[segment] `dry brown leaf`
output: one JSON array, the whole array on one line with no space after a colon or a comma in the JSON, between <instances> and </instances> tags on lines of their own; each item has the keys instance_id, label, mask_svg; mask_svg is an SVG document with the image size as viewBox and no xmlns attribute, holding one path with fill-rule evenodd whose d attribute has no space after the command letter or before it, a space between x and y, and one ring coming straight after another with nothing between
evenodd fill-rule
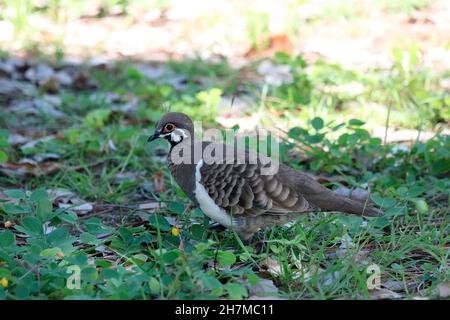
<instances>
[{"instance_id":1,"label":"dry brown leaf","mask_svg":"<svg viewBox=\"0 0 450 320\"><path fill-rule=\"evenodd\" d=\"M436 288L437 294L439 298L446 298L450 297L450 281L446 281L448 282L440 283L436 286Z\"/></svg>"},{"instance_id":2,"label":"dry brown leaf","mask_svg":"<svg viewBox=\"0 0 450 320\"><path fill-rule=\"evenodd\" d=\"M148 203L143 203L139 204L138 209L140 210L154 212L152 211L157 211L155 210L165 206L165 204L164 203L152 202L146 202Z\"/></svg>"},{"instance_id":3,"label":"dry brown leaf","mask_svg":"<svg viewBox=\"0 0 450 320\"><path fill-rule=\"evenodd\" d=\"M25 83L13 80L6 79L0 78L0 96L12 99L13 98L17 98L17 96L22 94L30 96L35 94L36 93L36 89L31 85L29 83Z\"/></svg>"},{"instance_id":4,"label":"dry brown leaf","mask_svg":"<svg viewBox=\"0 0 450 320\"><path fill-rule=\"evenodd\" d=\"M22 145L30 141L32 138L19 134L18 134L13 133L8 136L8 143L12 146L17 146Z\"/></svg>"},{"instance_id":5,"label":"dry brown leaf","mask_svg":"<svg viewBox=\"0 0 450 320\"><path fill-rule=\"evenodd\" d=\"M22 146L21 147L22 151L23 150L27 148L33 148L39 143L44 143L56 138L56 135L51 135L43 137L37 139L31 140Z\"/></svg>"},{"instance_id":6,"label":"dry brown leaf","mask_svg":"<svg viewBox=\"0 0 450 320\"><path fill-rule=\"evenodd\" d=\"M382 288L380 289L374 290L370 290L369 293L370 297L374 300L393 299L399 299L403 297L399 294L395 292L388 289Z\"/></svg>"},{"instance_id":7,"label":"dry brown leaf","mask_svg":"<svg viewBox=\"0 0 450 320\"><path fill-rule=\"evenodd\" d=\"M73 79L73 88L77 90L93 89L97 87L97 85L94 81L86 72L82 71L81 70Z\"/></svg>"},{"instance_id":8,"label":"dry brown leaf","mask_svg":"<svg viewBox=\"0 0 450 320\"><path fill-rule=\"evenodd\" d=\"M398 291L404 289L404 284L400 281L393 280L389 280L384 282L383 281L382 286L385 288L389 290L394 290Z\"/></svg>"},{"instance_id":9,"label":"dry brown leaf","mask_svg":"<svg viewBox=\"0 0 450 320\"><path fill-rule=\"evenodd\" d=\"M250 296L255 296L260 298L270 296L274 296L278 295L278 289L275 285L272 280L266 279L260 279L259 283L255 285L246 284Z\"/></svg>"},{"instance_id":10,"label":"dry brown leaf","mask_svg":"<svg viewBox=\"0 0 450 320\"><path fill-rule=\"evenodd\" d=\"M55 162L44 162L36 164L37 163L15 163L8 162L0 164L0 172L8 176L13 177L18 177L22 178L30 176L38 177L42 175L50 175L56 173L60 168L60 164Z\"/></svg>"},{"instance_id":11,"label":"dry brown leaf","mask_svg":"<svg viewBox=\"0 0 450 320\"><path fill-rule=\"evenodd\" d=\"M25 78L30 81L33 82L38 83L42 83L47 81L51 78L54 73L54 72L53 68L52 68L46 64L41 63L36 65L29 68L25 73Z\"/></svg>"},{"instance_id":12,"label":"dry brown leaf","mask_svg":"<svg viewBox=\"0 0 450 320\"><path fill-rule=\"evenodd\" d=\"M309 266L302 267L302 272L304 280L307 281L311 279L314 275L322 273L326 270L320 267L321 266L317 267L316 265L311 265Z\"/></svg>"},{"instance_id":13,"label":"dry brown leaf","mask_svg":"<svg viewBox=\"0 0 450 320\"><path fill-rule=\"evenodd\" d=\"M153 177L153 188L154 192L159 193L161 193L165 191L166 189L165 181L161 171L159 171L155 173Z\"/></svg>"},{"instance_id":14,"label":"dry brown leaf","mask_svg":"<svg viewBox=\"0 0 450 320\"><path fill-rule=\"evenodd\" d=\"M275 276L279 276L281 273L281 267L279 263L275 260L270 257L268 257L262 261L261 265L266 268L269 273Z\"/></svg>"},{"instance_id":15,"label":"dry brown leaf","mask_svg":"<svg viewBox=\"0 0 450 320\"><path fill-rule=\"evenodd\" d=\"M53 202L57 200L59 200L66 203L70 200L69 199L75 195L74 192L71 191L66 189L59 188L57 189L47 189L47 191L52 201Z\"/></svg>"},{"instance_id":16,"label":"dry brown leaf","mask_svg":"<svg viewBox=\"0 0 450 320\"><path fill-rule=\"evenodd\" d=\"M93 208L94 208L92 204L88 202L84 202L81 200L77 198L69 200L72 203L60 203L57 205L61 208L66 208L76 212L77 214L82 215L86 214L93 210Z\"/></svg>"}]
</instances>

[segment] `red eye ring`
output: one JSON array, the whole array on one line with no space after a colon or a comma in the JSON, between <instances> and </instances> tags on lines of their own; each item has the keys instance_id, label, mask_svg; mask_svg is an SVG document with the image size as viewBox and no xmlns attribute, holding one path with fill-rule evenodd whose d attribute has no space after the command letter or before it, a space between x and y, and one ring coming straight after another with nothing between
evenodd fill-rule
<instances>
[{"instance_id":1,"label":"red eye ring","mask_svg":"<svg viewBox=\"0 0 450 320\"><path fill-rule=\"evenodd\" d=\"M167 133L173 131L175 129L175 125L171 123L169 123L165 125L163 131L165 133Z\"/></svg>"}]
</instances>

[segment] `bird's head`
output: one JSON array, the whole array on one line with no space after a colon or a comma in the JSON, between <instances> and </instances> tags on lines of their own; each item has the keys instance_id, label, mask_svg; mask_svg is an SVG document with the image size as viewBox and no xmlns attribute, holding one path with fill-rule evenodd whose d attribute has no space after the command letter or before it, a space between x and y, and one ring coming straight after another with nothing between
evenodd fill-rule
<instances>
[{"instance_id":1,"label":"bird's head","mask_svg":"<svg viewBox=\"0 0 450 320\"><path fill-rule=\"evenodd\" d=\"M178 112L169 112L164 115L158 122L156 126L155 131L148 139L148 141L153 141L159 138L163 138L169 141L172 146L176 145L188 137L192 136L194 130L192 121L186 114Z\"/></svg>"}]
</instances>

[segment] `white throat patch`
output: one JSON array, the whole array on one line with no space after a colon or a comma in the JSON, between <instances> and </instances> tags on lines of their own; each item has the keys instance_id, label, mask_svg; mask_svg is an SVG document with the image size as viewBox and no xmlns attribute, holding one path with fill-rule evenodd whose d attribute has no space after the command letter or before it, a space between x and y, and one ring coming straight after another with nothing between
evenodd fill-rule
<instances>
[{"instance_id":1,"label":"white throat patch","mask_svg":"<svg viewBox=\"0 0 450 320\"><path fill-rule=\"evenodd\" d=\"M232 217L226 213L223 209L219 207L209 195L204 186L200 182L201 178L201 174L200 170L204 163L202 158L198 163L196 167L195 177L196 185L194 192L196 198L203 213L215 221L228 228L230 228L234 225Z\"/></svg>"},{"instance_id":2,"label":"white throat patch","mask_svg":"<svg viewBox=\"0 0 450 320\"><path fill-rule=\"evenodd\" d=\"M184 130L178 128L176 129L170 133L171 139L173 142L177 142L177 143L181 141L183 139L181 138L186 138L188 137Z\"/></svg>"}]
</instances>

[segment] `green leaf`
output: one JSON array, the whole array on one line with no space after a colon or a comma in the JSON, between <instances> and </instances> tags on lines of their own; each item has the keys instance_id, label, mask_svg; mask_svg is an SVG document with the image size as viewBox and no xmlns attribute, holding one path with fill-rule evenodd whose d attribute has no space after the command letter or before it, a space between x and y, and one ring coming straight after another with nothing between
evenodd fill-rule
<instances>
[{"instance_id":1,"label":"green leaf","mask_svg":"<svg viewBox=\"0 0 450 320\"><path fill-rule=\"evenodd\" d=\"M319 117L315 117L311 122L312 125L315 130L318 131L324 127L324 123L323 119Z\"/></svg>"},{"instance_id":2,"label":"green leaf","mask_svg":"<svg viewBox=\"0 0 450 320\"><path fill-rule=\"evenodd\" d=\"M6 231L0 232L0 248L14 246L16 241L14 233L8 230L4 230Z\"/></svg>"},{"instance_id":3,"label":"green leaf","mask_svg":"<svg viewBox=\"0 0 450 320\"><path fill-rule=\"evenodd\" d=\"M2 207L5 213L10 214L12 215L17 214L27 213L29 211L27 210L21 206L8 204L6 204Z\"/></svg>"},{"instance_id":4,"label":"green leaf","mask_svg":"<svg viewBox=\"0 0 450 320\"><path fill-rule=\"evenodd\" d=\"M37 217L42 221L47 221L51 219L52 217L52 209L53 209L51 200L50 200L48 192L45 189L41 188L36 190L30 195L30 200L36 203L37 205Z\"/></svg>"},{"instance_id":5,"label":"green leaf","mask_svg":"<svg viewBox=\"0 0 450 320\"><path fill-rule=\"evenodd\" d=\"M74 224L77 222L78 218L77 214L73 212L66 212L68 213L63 213L58 215L58 218L65 222L69 223L70 224Z\"/></svg>"},{"instance_id":6,"label":"green leaf","mask_svg":"<svg viewBox=\"0 0 450 320\"><path fill-rule=\"evenodd\" d=\"M54 230L47 235L47 241L48 243L53 245L58 244L65 241L69 238L68 229L65 227L59 227Z\"/></svg>"},{"instance_id":7,"label":"green leaf","mask_svg":"<svg viewBox=\"0 0 450 320\"><path fill-rule=\"evenodd\" d=\"M92 233L84 232L80 234L80 240L84 243L89 244L94 243L98 240L96 236L91 234Z\"/></svg>"},{"instance_id":8,"label":"green leaf","mask_svg":"<svg viewBox=\"0 0 450 320\"><path fill-rule=\"evenodd\" d=\"M240 300L247 296L248 294L246 288L242 285L234 283L228 283L224 286L228 293L231 299Z\"/></svg>"},{"instance_id":9,"label":"green leaf","mask_svg":"<svg viewBox=\"0 0 450 320\"><path fill-rule=\"evenodd\" d=\"M169 264L173 264L178 257L180 256L180 253L178 249L173 249L175 250L171 250L163 254L163 258L164 262L168 263Z\"/></svg>"},{"instance_id":10,"label":"green leaf","mask_svg":"<svg viewBox=\"0 0 450 320\"><path fill-rule=\"evenodd\" d=\"M413 198L415 198L422 194L426 191L426 188L422 186L412 186L408 191L408 197Z\"/></svg>"},{"instance_id":11,"label":"green leaf","mask_svg":"<svg viewBox=\"0 0 450 320\"><path fill-rule=\"evenodd\" d=\"M395 199L388 197L381 197L378 193L377 195L376 193L371 195L371 199L372 199L374 203L383 208L389 208L395 205L396 203Z\"/></svg>"},{"instance_id":12,"label":"green leaf","mask_svg":"<svg viewBox=\"0 0 450 320\"><path fill-rule=\"evenodd\" d=\"M164 231L168 231L172 229L172 228L170 224L165 218L161 216L156 214L153 214L148 216L148 220L151 225L156 228L159 226L160 230Z\"/></svg>"},{"instance_id":13,"label":"green leaf","mask_svg":"<svg viewBox=\"0 0 450 320\"><path fill-rule=\"evenodd\" d=\"M418 212L422 214L426 214L428 211L429 210L427 202L425 200L418 198L420 199L414 199L413 202L415 205Z\"/></svg>"},{"instance_id":14,"label":"green leaf","mask_svg":"<svg viewBox=\"0 0 450 320\"><path fill-rule=\"evenodd\" d=\"M365 122L358 119L353 119L349 120L349 125L352 126L361 126L365 124Z\"/></svg>"},{"instance_id":15,"label":"green leaf","mask_svg":"<svg viewBox=\"0 0 450 320\"><path fill-rule=\"evenodd\" d=\"M375 228L379 229L383 229L384 228L390 224L390 221L385 217L379 217L369 220L369 224Z\"/></svg>"},{"instance_id":16,"label":"green leaf","mask_svg":"<svg viewBox=\"0 0 450 320\"><path fill-rule=\"evenodd\" d=\"M183 203L174 201L171 201L169 204L169 210L175 213L179 214L183 214L185 209L185 207Z\"/></svg>"},{"instance_id":17,"label":"green leaf","mask_svg":"<svg viewBox=\"0 0 450 320\"><path fill-rule=\"evenodd\" d=\"M7 153L1 150L0 151L0 163L3 163L7 161L8 157Z\"/></svg>"},{"instance_id":18,"label":"green leaf","mask_svg":"<svg viewBox=\"0 0 450 320\"><path fill-rule=\"evenodd\" d=\"M28 233L32 234L37 235L43 234L43 228L42 223L36 218L31 216L27 216L23 219L22 224L23 227Z\"/></svg>"},{"instance_id":19,"label":"green leaf","mask_svg":"<svg viewBox=\"0 0 450 320\"><path fill-rule=\"evenodd\" d=\"M236 256L232 253L228 251L224 251L220 250L217 255L217 260L221 266L229 266L235 263L236 261Z\"/></svg>"},{"instance_id":20,"label":"green leaf","mask_svg":"<svg viewBox=\"0 0 450 320\"><path fill-rule=\"evenodd\" d=\"M112 267L113 264L110 262L105 260L97 259L99 260L95 260L95 265L96 265L102 268L108 268Z\"/></svg>"},{"instance_id":21,"label":"green leaf","mask_svg":"<svg viewBox=\"0 0 450 320\"><path fill-rule=\"evenodd\" d=\"M133 239L133 234L131 231L124 227L120 227L118 230L118 232L120 236L126 245L132 243Z\"/></svg>"},{"instance_id":22,"label":"green leaf","mask_svg":"<svg viewBox=\"0 0 450 320\"><path fill-rule=\"evenodd\" d=\"M431 169L433 175L439 175L447 172L450 171L450 161L448 161L448 157L447 159L442 159L438 160L432 164Z\"/></svg>"},{"instance_id":23,"label":"green leaf","mask_svg":"<svg viewBox=\"0 0 450 320\"><path fill-rule=\"evenodd\" d=\"M288 136L293 139L298 140L299 140L299 137L308 135L308 132L304 129L297 127L293 127L295 128L290 129L288 133Z\"/></svg>"},{"instance_id":24,"label":"green leaf","mask_svg":"<svg viewBox=\"0 0 450 320\"><path fill-rule=\"evenodd\" d=\"M96 128L102 128L109 117L111 113L111 110L105 109L98 109L92 111L87 114L85 118L85 122L90 126Z\"/></svg>"},{"instance_id":25,"label":"green leaf","mask_svg":"<svg viewBox=\"0 0 450 320\"><path fill-rule=\"evenodd\" d=\"M399 197L403 199L405 199L407 197L408 193L408 188L403 186L401 187L399 187L396 191Z\"/></svg>"},{"instance_id":26,"label":"green leaf","mask_svg":"<svg viewBox=\"0 0 450 320\"><path fill-rule=\"evenodd\" d=\"M385 212L385 215L388 217L403 215L405 212L405 208L403 207L393 207L389 209Z\"/></svg>"},{"instance_id":27,"label":"green leaf","mask_svg":"<svg viewBox=\"0 0 450 320\"><path fill-rule=\"evenodd\" d=\"M56 248L49 248L45 249L40 252L40 256L45 257L55 257L57 253L62 252L60 248L54 247Z\"/></svg>"},{"instance_id":28,"label":"green leaf","mask_svg":"<svg viewBox=\"0 0 450 320\"><path fill-rule=\"evenodd\" d=\"M318 143L323 140L323 134L317 134L315 135L309 135L305 136L305 138L308 142L313 144Z\"/></svg>"},{"instance_id":29,"label":"green leaf","mask_svg":"<svg viewBox=\"0 0 450 320\"><path fill-rule=\"evenodd\" d=\"M22 190L18 189L10 189L8 190L4 190L3 193L5 194L9 197L15 199L25 199L26 195L25 194Z\"/></svg>"},{"instance_id":30,"label":"green leaf","mask_svg":"<svg viewBox=\"0 0 450 320\"><path fill-rule=\"evenodd\" d=\"M39 188L32 192L30 196L30 200L34 202L38 202L49 198L49 196L46 190L42 188Z\"/></svg>"},{"instance_id":31,"label":"green leaf","mask_svg":"<svg viewBox=\"0 0 450 320\"><path fill-rule=\"evenodd\" d=\"M206 288L212 290L222 287L222 285L215 277L205 274L204 273L201 277L201 279L203 283Z\"/></svg>"},{"instance_id":32,"label":"green leaf","mask_svg":"<svg viewBox=\"0 0 450 320\"><path fill-rule=\"evenodd\" d=\"M160 292L160 284L158 280L154 277L150 277L149 282L149 286L152 294L159 294Z\"/></svg>"},{"instance_id":33,"label":"green leaf","mask_svg":"<svg viewBox=\"0 0 450 320\"><path fill-rule=\"evenodd\" d=\"M259 278L256 274L252 273L248 273L246 276L248 280L250 285L253 286L254 286L260 283L261 279L262 278Z\"/></svg>"}]
</instances>

